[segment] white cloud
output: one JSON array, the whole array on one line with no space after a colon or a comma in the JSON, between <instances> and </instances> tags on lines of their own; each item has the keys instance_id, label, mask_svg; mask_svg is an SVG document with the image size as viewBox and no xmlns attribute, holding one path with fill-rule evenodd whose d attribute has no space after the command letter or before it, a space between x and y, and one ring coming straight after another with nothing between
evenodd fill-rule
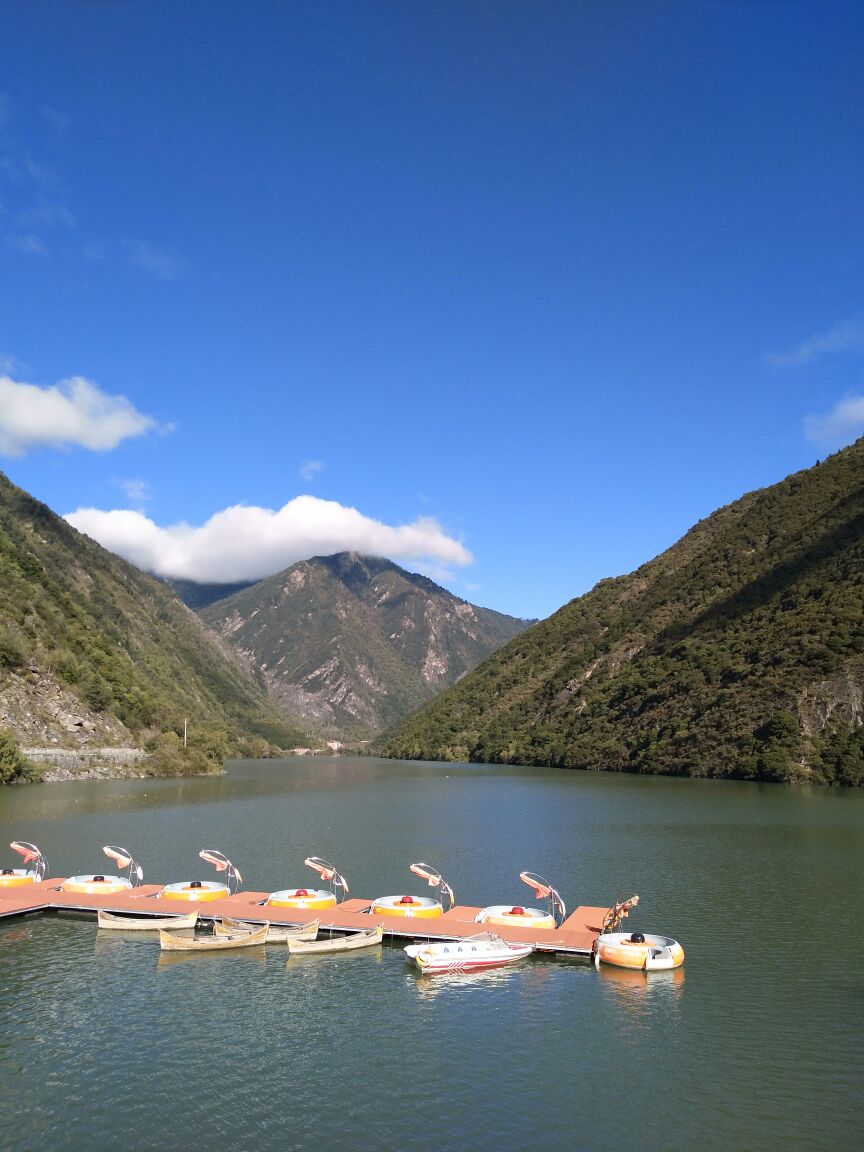
<instances>
[{"instance_id":1,"label":"white cloud","mask_svg":"<svg viewBox=\"0 0 864 1152\"><path fill-rule=\"evenodd\" d=\"M864 433L864 396L847 396L826 413L807 417L805 421L805 433L811 441L823 447L835 449L849 444Z\"/></svg>"},{"instance_id":2,"label":"white cloud","mask_svg":"<svg viewBox=\"0 0 864 1152\"><path fill-rule=\"evenodd\" d=\"M23 209L19 214L18 218L21 225L28 229L53 229L60 228L73 229L77 228L77 222L74 215L64 204L43 202L38 205Z\"/></svg>"},{"instance_id":3,"label":"white cloud","mask_svg":"<svg viewBox=\"0 0 864 1152\"><path fill-rule=\"evenodd\" d=\"M120 486L130 503L139 508L149 502L151 498L151 491L150 486L147 481L133 478L120 482Z\"/></svg>"},{"instance_id":4,"label":"white cloud","mask_svg":"<svg viewBox=\"0 0 864 1152\"><path fill-rule=\"evenodd\" d=\"M58 447L77 446L96 451L108 451L125 439L142 435L156 427L156 421L138 411L125 397L108 395L83 377L74 377L45 388L15 380L3 374L0 378L0 454L19 457L32 449L47 446Z\"/></svg>"},{"instance_id":5,"label":"white cloud","mask_svg":"<svg viewBox=\"0 0 864 1152\"><path fill-rule=\"evenodd\" d=\"M815 336L796 347L783 352L770 354L764 359L774 367L786 367L797 366L808 363L823 354L852 351L857 352L864 352L864 321L851 319L842 322L824 334Z\"/></svg>"},{"instance_id":6,"label":"white cloud","mask_svg":"<svg viewBox=\"0 0 864 1152\"><path fill-rule=\"evenodd\" d=\"M130 261L136 267L165 279L173 279L180 270L180 261L173 254L146 241L134 240L125 240L124 245Z\"/></svg>"},{"instance_id":7,"label":"white cloud","mask_svg":"<svg viewBox=\"0 0 864 1152\"><path fill-rule=\"evenodd\" d=\"M435 519L420 518L408 525L389 526L336 502L301 494L277 510L237 505L216 513L200 527L183 523L163 528L138 511L81 508L64 517L71 525L142 569L164 577L187 579L199 582L232 582L264 578L308 557L350 551L414 562L462 566L472 563L472 555L460 542L446 535Z\"/></svg>"},{"instance_id":8,"label":"white cloud","mask_svg":"<svg viewBox=\"0 0 864 1152\"><path fill-rule=\"evenodd\" d=\"M17 250L28 255L47 255L48 249L44 242L36 235L28 233L23 235L9 236L9 243Z\"/></svg>"},{"instance_id":9,"label":"white cloud","mask_svg":"<svg viewBox=\"0 0 864 1152\"><path fill-rule=\"evenodd\" d=\"M311 460L305 462L299 470L299 474L304 481L311 482L314 478L323 468L323 463L318 460Z\"/></svg>"}]
</instances>

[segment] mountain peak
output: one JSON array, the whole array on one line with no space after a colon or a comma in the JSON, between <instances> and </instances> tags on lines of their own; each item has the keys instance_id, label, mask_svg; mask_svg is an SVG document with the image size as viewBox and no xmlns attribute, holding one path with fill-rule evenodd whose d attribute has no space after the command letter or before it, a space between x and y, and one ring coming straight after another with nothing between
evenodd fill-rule
<instances>
[{"instance_id":1,"label":"mountain peak","mask_svg":"<svg viewBox=\"0 0 864 1152\"><path fill-rule=\"evenodd\" d=\"M326 556L315 556L307 563L320 565L324 567L349 586L370 581L383 572L397 569L397 566L387 559L360 554L355 551L348 551Z\"/></svg>"},{"instance_id":2,"label":"mountain peak","mask_svg":"<svg viewBox=\"0 0 864 1152\"><path fill-rule=\"evenodd\" d=\"M225 730L273 740L287 747L302 737L301 731L276 708L232 652L228 654L165 584L143 573L75 529L0 473L0 722L29 744L50 744L60 748L126 744L155 733L173 731L187 717L195 739Z\"/></svg>"},{"instance_id":3,"label":"mountain peak","mask_svg":"<svg viewBox=\"0 0 864 1152\"><path fill-rule=\"evenodd\" d=\"M388 559L348 552L301 561L269 579L201 609L202 618L240 652L264 679L274 699L337 736L371 735L404 716L457 679L526 626L523 621L468 604L426 578L409 572Z\"/></svg>"}]
</instances>

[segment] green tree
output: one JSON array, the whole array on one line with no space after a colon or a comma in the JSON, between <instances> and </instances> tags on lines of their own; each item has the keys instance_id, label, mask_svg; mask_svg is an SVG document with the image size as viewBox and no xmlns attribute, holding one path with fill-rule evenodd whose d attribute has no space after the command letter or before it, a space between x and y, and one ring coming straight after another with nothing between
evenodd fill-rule
<instances>
[{"instance_id":1,"label":"green tree","mask_svg":"<svg viewBox=\"0 0 864 1152\"><path fill-rule=\"evenodd\" d=\"M100 712L105 710L111 702L112 694L108 685L99 675L95 675L89 679L84 687L83 694L84 701L93 711Z\"/></svg>"},{"instance_id":2,"label":"green tree","mask_svg":"<svg viewBox=\"0 0 864 1152\"><path fill-rule=\"evenodd\" d=\"M8 783L25 781L30 782L40 779L40 774L35 765L20 753L17 742L13 734L7 730L0 728L0 783Z\"/></svg>"},{"instance_id":3,"label":"green tree","mask_svg":"<svg viewBox=\"0 0 864 1152\"><path fill-rule=\"evenodd\" d=\"M24 662L23 650L18 642L8 631L4 630L0 634L0 668L16 669L22 666Z\"/></svg>"}]
</instances>

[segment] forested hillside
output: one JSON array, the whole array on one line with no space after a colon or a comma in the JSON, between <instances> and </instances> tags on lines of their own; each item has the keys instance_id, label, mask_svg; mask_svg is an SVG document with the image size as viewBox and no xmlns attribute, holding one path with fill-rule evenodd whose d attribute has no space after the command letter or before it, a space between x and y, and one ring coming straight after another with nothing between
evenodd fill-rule
<instances>
[{"instance_id":1,"label":"forested hillside","mask_svg":"<svg viewBox=\"0 0 864 1152\"><path fill-rule=\"evenodd\" d=\"M233 750L265 750L270 743L288 748L303 741L301 732L270 703L264 690L165 585L147 576L80 533L0 474L0 727L21 741L75 747L90 743L127 744L148 740L156 758L183 760L194 769ZM188 717L190 747L182 758L177 754L178 735Z\"/></svg>"},{"instance_id":2,"label":"forested hillside","mask_svg":"<svg viewBox=\"0 0 864 1152\"><path fill-rule=\"evenodd\" d=\"M518 762L590 769L774 780L862 784L864 770L864 439L843 451L767 489L755 491L698 523L673 547L628 576L606 580L508 644L475 671L382 739L382 753L396 757Z\"/></svg>"}]
</instances>

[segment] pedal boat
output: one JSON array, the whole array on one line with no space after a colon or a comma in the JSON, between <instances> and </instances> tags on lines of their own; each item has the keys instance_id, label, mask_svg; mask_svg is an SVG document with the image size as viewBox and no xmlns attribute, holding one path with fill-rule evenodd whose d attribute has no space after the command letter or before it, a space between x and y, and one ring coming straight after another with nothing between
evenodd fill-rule
<instances>
[{"instance_id":1,"label":"pedal boat","mask_svg":"<svg viewBox=\"0 0 864 1152\"><path fill-rule=\"evenodd\" d=\"M454 942L441 942L409 945L404 948L406 954L424 975L467 973L503 966L528 956L533 950L532 946L505 942L494 933L485 932Z\"/></svg>"},{"instance_id":2,"label":"pedal boat","mask_svg":"<svg viewBox=\"0 0 864 1152\"><path fill-rule=\"evenodd\" d=\"M603 963L619 967L647 971L664 971L680 967L684 961L684 951L682 946L672 938L655 934L627 933L604 933L597 938L594 957L596 967Z\"/></svg>"},{"instance_id":3,"label":"pedal boat","mask_svg":"<svg viewBox=\"0 0 864 1152\"><path fill-rule=\"evenodd\" d=\"M395 895L378 898L374 901L371 907L371 911L374 915L409 918L436 918L443 915L444 910L440 901L436 901L426 897L417 897L409 895Z\"/></svg>"},{"instance_id":4,"label":"pedal boat","mask_svg":"<svg viewBox=\"0 0 864 1152\"><path fill-rule=\"evenodd\" d=\"M543 877L527 871L521 871L518 878L531 889L537 898L547 898L547 910L517 905L498 905L485 907L475 917L476 923L541 930L555 929L557 925L563 921L566 915L566 907L558 891Z\"/></svg>"},{"instance_id":5,"label":"pedal boat","mask_svg":"<svg viewBox=\"0 0 864 1152\"><path fill-rule=\"evenodd\" d=\"M17 887L35 883L38 878L37 874L34 870L28 869L3 868L0 872L0 888L6 888Z\"/></svg>"},{"instance_id":6,"label":"pedal boat","mask_svg":"<svg viewBox=\"0 0 864 1152\"><path fill-rule=\"evenodd\" d=\"M159 896L171 900L199 902L221 899L230 896L230 891L227 885L213 881L188 881L165 885Z\"/></svg>"},{"instance_id":7,"label":"pedal boat","mask_svg":"<svg viewBox=\"0 0 864 1152\"><path fill-rule=\"evenodd\" d=\"M293 888L274 892L269 895L266 902L268 906L314 910L321 910L334 907L337 903L337 898L334 892L326 890L309 890L305 888Z\"/></svg>"},{"instance_id":8,"label":"pedal boat","mask_svg":"<svg viewBox=\"0 0 864 1152\"><path fill-rule=\"evenodd\" d=\"M210 901L221 899L236 893L242 880L242 876L230 860L218 850L205 849L198 852L200 858L214 865L218 872L227 872L226 883L196 880L169 884L163 887L160 896L172 900L195 902Z\"/></svg>"},{"instance_id":9,"label":"pedal boat","mask_svg":"<svg viewBox=\"0 0 864 1152\"><path fill-rule=\"evenodd\" d=\"M90 874L71 876L60 885L63 892L93 895L100 895L122 892L136 887L143 878L143 870L127 849L113 845L104 845L102 851L122 869L128 869L128 878L115 875Z\"/></svg>"},{"instance_id":10,"label":"pedal boat","mask_svg":"<svg viewBox=\"0 0 864 1152\"><path fill-rule=\"evenodd\" d=\"M10 847L23 857L24 864L35 862L34 868L3 868L0 872L0 888L11 888L23 886L43 881L47 866L46 862L37 846L29 842L12 841Z\"/></svg>"},{"instance_id":11,"label":"pedal boat","mask_svg":"<svg viewBox=\"0 0 864 1152\"><path fill-rule=\"evenodd\" d=\"M61 891L68 893L95 895L113 894L126 891L132 888L132 883L130 879L115 875L84 874L72 876L65 880L61 886Z\"/></svg>"},{"instance_id":12,"label":"pedal boat","mask_svg":"<svg viewBox=\"0 0 864 1152\"><path fill-rule=\"evenodd\" d=\"M389 917L416 918L428 919L441 917L444 913L444 901L447 900L448 910L456 904L454 892L444 879L439 870L426 863L412 863L408 869L422 879L426 880L429 886L437 890L439 899L406 895L383 896L375 900L370 908L371 914Z\"/></svg>"},{"instance_id":13,"label":"pedal boat","mask_svg":"<svg viewBox=\"0 0 864 1152\"><path fill-rule=\"evenodd\" d=\"M499 905L486 907L480 911L475 918L476 923L504 926L521 927L528 927L532 929L554 929L556 925L555 917L551 914L540 909L518 906Z\"/></svg>"}]
</instances>

